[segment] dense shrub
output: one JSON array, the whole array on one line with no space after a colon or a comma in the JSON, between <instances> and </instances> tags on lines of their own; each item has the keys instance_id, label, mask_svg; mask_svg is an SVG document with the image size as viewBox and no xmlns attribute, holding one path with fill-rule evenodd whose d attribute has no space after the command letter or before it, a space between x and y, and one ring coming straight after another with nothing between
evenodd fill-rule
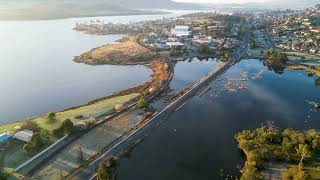
<instances>
[{"instance_id":1,"label":"dense shrub","mask_svg":"<svg viewBox=\"0 0 320 180\"><path fill-rule=\"evenodd\" d=\"M21 129L23 130L27 129L25 130L29 130L35 132L39 131L39 129L38 125L35 121L31 120L27 120L23 121L23 122L21 126Z\"/></svg>"},{"instance_id":2,"label":"dense shrub","mask_svg":"<svg viewBox=\"0 0 320 180\"><path fill-rule=\"evenodd\" d=\"M239 148L245 153L247 160L242 172L243 177L257 176L257 169L261 168L264 161L277 160L281 160L299 163L297 173L295 169L290 169L282 174L285 179L290 179L292 177L297 180L301 180L307 177L307 173L303 171L304 167L303 166L304 162L310 159L320 148L320 135L318 131L314 130L309 130L305 132L288 129L286 129L282 132L277 129L272 129L264 127L256 129L255 131L245 130L236 134L235 138L237 139Z\"/></svg>"}]
</instances>

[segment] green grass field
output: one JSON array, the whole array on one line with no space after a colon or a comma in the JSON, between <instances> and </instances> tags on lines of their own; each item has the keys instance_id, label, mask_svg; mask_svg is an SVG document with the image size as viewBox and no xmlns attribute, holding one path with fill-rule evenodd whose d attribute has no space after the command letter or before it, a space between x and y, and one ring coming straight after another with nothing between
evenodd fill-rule
<instances>
[{"instance_id":1,"label":"green grass field","mask_svg":"<svg viewBox=\"0 0 320 180\"><path fill-rule=\"evenodd\" d=\"M263 57L263 53L265 52L261 53L261 50L263 49L251 49L251 47L248 51L249 56L256 57Z\"/></svg>"},{"instance_id":2,"label":"green grass field","mask_svg":"<svg viewBox=\"0 0 320 180\"><path fill-rule=\"evenodd\" d=\"M297 56L295 57L299 58L303 56L307 59L309 60L314 59L320 59L320 57L318 56L306 53L298 52L285 52L285 54L287 54L289 56L294 56L292 57Z\"/></svg>"},{"instance_id":3,"label":"green grass field","mask_svg":"<svg viewBox=\"0 0 320 180\"><path fill-rule=\"evenodd\" d=\"M75 125L76 124L77 124L89 119L94 118L96 118L104 114L107 114L113 111L114 107L118 104L122 104L138 96L140 94L138 93L134 93L128 95L115 97L110 99L100 101L96 103L89 105L84 106L74 109L66 111L56 113L57 121L55 122L49 122L45 115L41 116L37 118L33 119L39 126L41 128L45 130L51 131L59 127L60 126L62 121L66 119L71 119ZM15 128L14 127L22 125L23 121L18 121L20 122L16 122L1 126L0 127L0 134L10 132L10 133L14 133L15 132ZM84 117L80 120L75 119L74 117L80 115Z\"/></svg>"},{"instance_id":4,"label":"green grass field","mask_svg":"<svg viewBox=\"0 0 320 180\"><path fill-rule=\"evenodd\" d=\"M120 96L109 99L103 100L93 104L84 106L74 109L62 112L56 113L57 121L52 123L47 120L46 116L42 116L38 118L32 119L38 124L40 128L51 132L53 130L59 127L62 121L69 118L74 122L74 124L80 123L87 119L96 118L102 115L112 112L117 104L123 104L136 97L140 94L138 93L134 93L129 95L124 96ZM10 170L14 169L26 161L31 157L35 155L37 152L31 155L27 155L23 152L22 148L25 143L19 140L13 139L8 142L8 143L4 148L0 149L0 166L6 168ZM0 133L11 132L12 134L15 130L15 126L21 126L23 122L21 120L20 122L16 122L6 125L0 127ZM73 118L80 115L84 117L80 120ZM56 141L57 139L51 136L52 142Z\"/></svg>"}]
</instances>

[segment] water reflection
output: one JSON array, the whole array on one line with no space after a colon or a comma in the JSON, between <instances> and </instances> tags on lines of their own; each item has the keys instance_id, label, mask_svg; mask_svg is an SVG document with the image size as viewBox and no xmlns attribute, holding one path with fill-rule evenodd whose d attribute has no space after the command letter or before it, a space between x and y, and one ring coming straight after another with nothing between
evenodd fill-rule
<instances>
[{"instance_id":1,"label":"water reflection","mask_svg":"<svg viewBox=\"0 0 320 180\"><path fill-rule=\"evenodd\" d=\"M205 180L220 179L225 179L225 175L239 176L239 166L243 164L243 158L237 148L236 142L234 138L234 134L244 129L254 129L258 127L263 123L267 121L275 121L276 125L282 128L293 128L297 129L320 128L320 113L311 109L311 107L306 100L320 100L319 87L314 85L315 77L308 77L307 73L300 71L291 71L285 70L282 75L267 70L267 67L263 66L261 62L256 60L245 60L231 68L222 78L211 84L211 90L201 97L196 96L184 106L181 110L174 113L160 127L156 129L140 144L131 152L130 158L125 158L120 161L119 172L119 179L123 180L135 178L136 179L150 179L154 180L171 179L201 179ZM240 79L245 71L248 75L248 80L245 82L247 89L235 92L226 91L225 84L232 79ZM260 71L264 71L259 78L255 78Z\"/></svg>"},{"instance_id":2,"label":"water reflection","mask_svg":"<svg viewBox=\"0 0 320 180\"><path fill-rule=\"evenodd\" d=\"M167 17L174 17L188 12L180 11L174 14L123 16L95 17L87 18L76 18L56 20L40 21L0 21L0 38L2 43L0 45L0 83L0 125L13 121L44 114L50 111L60 110L67 107L80 105L94 99L109 95L116 91L120 90L140 84L150 79L151 71L143 66L90 66L81 64L77 64L72 61L73 57L91 49L117 40L125 35L118 35L98 36L85 34L71 30L77 22L89 21L93 19L101 19L107 22L124 23L159 19Z\"/></svg>"}]
</instances>

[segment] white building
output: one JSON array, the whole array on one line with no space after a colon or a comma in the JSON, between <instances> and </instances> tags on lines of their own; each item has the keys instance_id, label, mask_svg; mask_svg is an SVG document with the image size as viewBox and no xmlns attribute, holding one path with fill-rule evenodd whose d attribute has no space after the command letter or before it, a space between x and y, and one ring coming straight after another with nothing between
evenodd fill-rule
<instances>
[{"instance_id":1,"label":"white building","mask_svg":"<svg viewBox=\"0 0 320 180\"><path fill-rule=\"evenodd\" d=\"M166 45L171 48L183 47L185 45L183 43L179 42L167 42Z\"/></svg>"},{"instance_id":2,"label":"white building","mask_svg":"<svg viewBox=\"0 0 320 180\"><path fill-rule=\"evenodd\" d=\"M179 37L188 36L192 33L189 31L189 27L187 26L176 26L175 28L171 30L171 35Z\"/></svg>"},{"instance_id":3,"label":"white building","mask_svg":"<svg viewBox=\"0 0 320 180\"><path fill-rule=\"evenodd\" d=\"M15 134L14 137L15 138L25 142L29 142L31 139L33 135L33 131L27 130L22 130L24 131L20 131Z\"/></svg>"}]
</instances>

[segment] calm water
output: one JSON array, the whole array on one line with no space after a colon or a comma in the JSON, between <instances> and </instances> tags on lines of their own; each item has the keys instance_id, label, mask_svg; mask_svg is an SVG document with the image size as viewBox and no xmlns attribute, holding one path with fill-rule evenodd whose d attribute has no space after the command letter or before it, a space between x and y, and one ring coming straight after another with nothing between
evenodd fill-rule
<instances>
[{"instance_id":1,"label":"calm water","mask_svg":"<svg viewBox=\"0 0 320 180\"><path fill-rule=\"evenodd\" d=\"M197 80L208 73L219 65L221 64L221 62L215 59L210 59L212 58L201 60L200 60L196 58L191 58L193 59L183 61L179 61L175 66L174 71L174 75L172 81L170 85L170 88L174 90L178 90L187 86L191 85Z\"/></svg>"},{"instance_id":2,"label":"calm water","mask_svg":"<svg viewBox=\"0 0 320 180\"><path fill-rule=\"evenodd\" d=\"M72 61L73 57L98 46L113 42L124 36L122 35L116 35L100 36L83 34L72 30L76 22L84 22L93 19L102 19L106 22L120 23L125 23L138 21L159 19L165 17L172 17L187 13L189 11L180 11L175 14L101 17L91 18L79 18L58 20L42 21L22 21L0 22L0 52L1 56L0 61L0 124L4 124L9 122L39 115L52 111L59 110L63 108L82 104L94 99L108 95L116 91L136 85L147 81L150 77L151 71L143 66L113 66L109 65L97 66L90 66L82 64L77 64Z\"/></svg>"},{"instance_id":3,"label":"calm water","mask_svg":"<svg viewBox=\"0 0 320 180\"><path fill-rule=\"evenodd\" d=\"M281 75L266 70L259 60L245 60L236 65L217 81L211 84L212 89L201 97L196 96L182 109L172 114L169 119L156 129L140 144L132 151L129 158L125 158L120 161L120 165L118 169L120 180L134 179L153 180L169 180L179 179L190 180L199 179L204 180L221 179L221 169L223 169L224 175L229 174L235 176L239 175L237 165L243 165L243 158L237 148L236 142L234 139L234 134L244 129L253 129L261 126L261 124L267 121L273 121L281 128L287 127L301 129L316 128L320 128L320 112L314 112L306 100L320 100L320 87L314 85L315 77L307 77L306 73L302 71L286 71ZM231 78L234 80L242 78L243 72L248 72L249 80L245 82L247 89L236 92L225 91L225 86ZM260 78L254 80L252 79L258 72L263 72Z\"/></svg>"},{"instance_id":4,"label":"calm water","mask_svg":"<svg viewBox=\"0 0 320 180\"><path fill-rule=\"evenodd\" d=\"M191 85L196 81L202 77L207 74L213 69L214 69L219 65L222 63L219 60L210 58L202 60L200 60L197 58L193 58L191 59L177 62L174 67L174 74L171 82L170 83L170 93L169 91L167 95L174 95L180 90L186 87ZM158 110L159 111L165 107L165 101L166 99L167 98L163 97L159 99L152 103L152 106Z\"/></svg>"}]
</instances>

